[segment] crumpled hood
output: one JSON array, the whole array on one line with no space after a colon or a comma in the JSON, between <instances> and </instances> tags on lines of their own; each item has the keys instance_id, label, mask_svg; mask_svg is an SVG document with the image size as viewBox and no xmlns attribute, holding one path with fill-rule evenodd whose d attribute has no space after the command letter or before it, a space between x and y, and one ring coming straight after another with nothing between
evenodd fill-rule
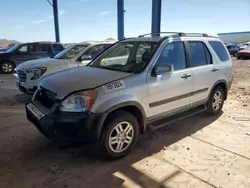
<instances>
[{"instance_id":1,"label":"crumpled hood","mask_svg":"<svg viewBox=\"0 0 250 188\"><path fill-rule=\"evenodd\" d=\"M55 59L47 57L45 58L37 59L26 61L20 64L17 68L20 69L18 68L23 69L27 69L41 67L45 66L45 68L47 64L54 63L60 61L59 59Z\"/></svg>"},{"instance_id":2,"label":"crumpled hood","mask_svg":"<svg viewBox=\"0 0 250 188\"><path fill-rule=\"evenodd\" d=\"M62 99L67 95L73 92L83 90L91 89L116 80L124 78L128 76L133 75L133 73L128 73L109 70L105 69L97 68L86 66L82 67L80 67L62 71L61 72L57 72L46 76L42 78L40 82L40 86L53 92L57 94L56 98L58 99Z\"/></svg>"}]
</instances>

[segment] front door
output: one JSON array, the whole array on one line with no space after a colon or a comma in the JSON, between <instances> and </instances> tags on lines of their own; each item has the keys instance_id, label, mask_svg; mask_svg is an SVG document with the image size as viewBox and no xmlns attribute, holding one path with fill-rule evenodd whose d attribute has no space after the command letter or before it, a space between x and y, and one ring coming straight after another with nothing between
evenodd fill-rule
<instances>
[{"instance_id":1,"label":"front door","mask_svg":"<svg viewBox=\"0 0 250 188\"><path fill-rule=\"evenodd\" d=\"M158 58L156 65L164 63L171 64L173 65L174 71L171 73L163 75L152 76L150 71L147 76L148 92L148 100L149 104L148 113L151 119L157 118L157 115L171 115L182 110L188 109L190 104L190 97L192 82L191 71L187 69L187 65L186 52L184 43L180 41L175 41L177 42L168 43L163 50Z\"/></svg>"},{"instance_id":2,"label":"front door","mask_svg":"<svg viewBox=\"0 0 250 188\"><path fill-rule=\"evenodd\" d=\"M15 59L15 60L17 64L17 65L25 61L27 61L31 59L30 49L30 45L28 44L23 44L25 45L21 45L17 50L16 49L13 55L13 59Z\"/></svg>"}]
</instances>

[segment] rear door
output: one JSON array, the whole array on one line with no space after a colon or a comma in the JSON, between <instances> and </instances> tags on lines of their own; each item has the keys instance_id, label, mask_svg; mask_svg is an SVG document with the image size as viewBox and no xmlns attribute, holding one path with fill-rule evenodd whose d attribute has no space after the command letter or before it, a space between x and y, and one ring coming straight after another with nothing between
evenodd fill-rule
<instances>
[{"instance_id":1,"label":"rear door","mask_svg":"<svg viewBox=\"0 0 250 188\"><path fill-rule=\"evenodd\" d=\"M43 58L51 56L50 55L49 50L49 46L46 44L35 43L31 45L30 52L32 58L35 59Z\"/></svg>"},{"instance_id":2,"label":"rear door","mask_svg":"<svg viewBox=\"0 0 250 188\"><path fill-rule=\"evenodd\" d=\"M214 76L217 76L217 79L220 80L225 80L229 82L228 84L231 84L232 80L232 61L228 53L228 52L222 42L218 40L219 41L209 41L208 43L210 46L211 50L216 58L214 62L215 64L216 62L216 71L214 72L213 73Z\"/></svg>"},{"instance_id":3,"label":"rear door","mask_svg":"<svg viewBox=\"0 0 250 188\"><path fill-rule=\"evenodd\" d=\"M192 76L191 97L191 106L196 106L201 104L204 103L209 95L211 89L215 83L218 79L216 71L218 70L217 65L212 62L214 62L212 58L212 56L206 44L202 41L189 41L187 42L188 46L189 61L188 68L191 72Z\"/></svg>"}]
</instances>

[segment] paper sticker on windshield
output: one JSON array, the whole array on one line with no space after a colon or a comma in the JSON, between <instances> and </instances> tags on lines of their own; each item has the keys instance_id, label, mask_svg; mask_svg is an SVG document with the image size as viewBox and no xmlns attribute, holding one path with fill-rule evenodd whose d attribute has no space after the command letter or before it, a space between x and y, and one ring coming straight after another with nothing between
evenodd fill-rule
<instances>
[{"instance_id":1,"label":"paper sticker on windshield","mask_svg":"<svg viewBox=\"0 0 250 188\"><path fill-rule=\"evenodd\" d=\"M120 81L116 81L105 85L103 86L105 90L105 92L113 91L116 90L120 89L125 88L125 85L123 81L121 79Z\"/></svg>"}]
</instances>

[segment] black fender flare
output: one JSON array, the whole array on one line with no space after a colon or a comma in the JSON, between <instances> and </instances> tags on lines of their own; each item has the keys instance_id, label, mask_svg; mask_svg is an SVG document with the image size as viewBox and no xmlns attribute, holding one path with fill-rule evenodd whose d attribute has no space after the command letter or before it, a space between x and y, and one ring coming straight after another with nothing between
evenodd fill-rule
<instances>
[{"instance_id":1,"label":"black fender flare","mask_svg":"<svg viewBox=\"0 0 250 188\"><path fill-rule=\"evenodd\" d=\"M226 80L224 79L220 79L222 80L219 80L216 82L214 84L211 88L210 92L207 99L208 100L211 95L212 92L216 86L222 83L226 85L226 86L225 90L226 89L225 93L226 91L225 101L227 98L228 88L228 84Z\"/></svg>"},{"instance_id":2,"label":"black fender flare","mask_svg":"<svg viewBox=\"0 0 250 188\"><path fill-rule=\"evenodd\" d=\"M133 101L126 101L128 102L123 102L119 104L113 106L106 110L102 115L98 123L96 135L98 139L98 141L101 135L104 124L105 121L109 114L116 110L120 109L124 107L132 106L137 108L140 112L142 115L142 119L143 125L139 125L142 126L143 126L143 133L146 129L146 115L145 111L143 107L139 102Z\"/></svg>"}]
</instances>

